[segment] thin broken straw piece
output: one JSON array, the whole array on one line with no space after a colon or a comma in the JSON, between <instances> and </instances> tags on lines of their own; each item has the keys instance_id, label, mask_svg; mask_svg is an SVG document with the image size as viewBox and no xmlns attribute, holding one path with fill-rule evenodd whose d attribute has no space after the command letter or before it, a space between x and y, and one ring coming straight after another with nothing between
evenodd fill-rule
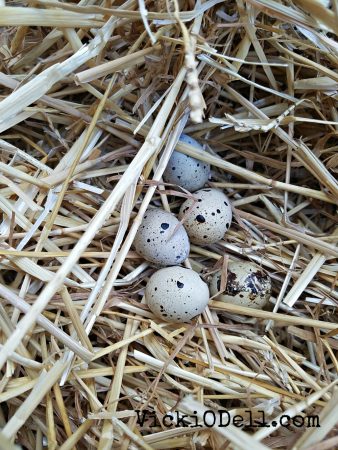
<instances>
[{"instance_id":1,"label":"thin broken straw piece","mask_svg":"<svg viewBox=\"0 0 338 450\"><path fill-rule=\"evenodd\" d=\"M43 398L60 376L65 365L64 361L58 360L49 371L44 370L42 371L38 381L33 388L31 392L6 424L2 430L5 437L10 438L15 436L16 432L20 429Z\"/></svg>"},{"instance_id":2,"label":"thin broken straw piece","mask_svg":"<svg viewBox=\"0 0 338 450\"><path fill-rule=\"evenodd\" d=\"M294 284L286 296L283 301L287 306L292 307L296 302L317 273L325 262L326 261L326 257L320 253L316 253L313 257L301 275L298 279Z\"/></svg>"},{"instance_id":3,"label":"thin broken straw piece","mask_svg":"<svg viewBox=\"0 0 338 450\"><path fill-rule=\"evenodd\" d=\"M161 47L156 46L154 47L150 47L114 60L86 70L79 73L75 75L75 81L78 83L86 83L108 75L117 71L120 71L126 68L128 68L141 63L145 61L145 56L149 54L153 53Z\"/></svg>"},{"instance_id":4,"label":"thin broken straw piece","mask_svg":"<svg viewBox=\"0 0 338 450\"><path fill-rule=\"evenodd\" d=\"M325 329L330 330L334 330L338 329L338 323L335 323L300 317L292 316L286 314L278 313L273 313L268 311L258 310L252 308L240 306L228 303L210 300L210 306L212 310L213 308L223 310L227 312L265 319L271 319L275 321L285 322L286 323L302 325L312 327Z\"/></svg>"},{"instance_id":5,"label":"thin broken straw piece","mask_svg":"<svg viewBox=\"0 0 338 450\"><path fill-rule=\"evenodd\" d=\"M52 323L45 317L41 313L37 317L36 321L41 327L47 331L71 350L85 361L89 362L92 358L95 355L79 344L63 331ZM14 293L11 290L0 284L0 294L5 300L23 313L27 314L30 309L30 305L23 300Z\"/></svg>"},{"instance_id":6,"label":"thin broken straw piece","mask_svg":"<svg viewBox=\"0 0 338 450\"><path fill-rule=\"evenodd\" d=\"M0 7L0 26L31 26L54 27L64 27L71 28L75 27L88 28L101 26L103 23L100 16L92 14L85 14L59 10L52 10L24 7L15 7L8 6L4 7Z\"/></svg>"}]
</instances>

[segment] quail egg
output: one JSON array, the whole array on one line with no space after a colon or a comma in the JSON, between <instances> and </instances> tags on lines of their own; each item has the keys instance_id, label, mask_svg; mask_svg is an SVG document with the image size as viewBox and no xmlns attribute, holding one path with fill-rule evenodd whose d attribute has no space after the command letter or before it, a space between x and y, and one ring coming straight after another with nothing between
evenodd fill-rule
<instances>
[{"instance_id":1,"label":"quail egg","mask_svg":"<svg viewBox=\"0 0 338 450\"><path fill-rule=\"evenodd\" d=\"M190 248L189 238L184 228L174 215L161 209L148 209L145 214L134 241L134 246L137 252L148 261L158 266L164 266L177 265L183 262L189 254ZM174 233L176 226L178 227Z\"/></svg>"},{"instance_id":2,"label":"quail egg","mask_svg":"<svg viewBox=\"0 0 338 450\"><path fill-rule=\"evenodd\" d=\"M244 262L232 261L228 263L227 276L225 291L219 294L215 299L224 302L257 309L262 308L267 304L271 294L271 278L263 272L258 266L250 262ZM221 272L219 271L213 275L210 285L210 291L212 296L218 293L221 288Z\"/></svg>"},{"instance_id":3,"label":"quail egg","mask_svg":"<svg viewBox=\"0 0 338 450\"><path fill-rule=\"evenodd\" d=\"M210 165L207 163L184 154L178 151L174 150L170 158L166 169L163 174L163 178L165 182L178 185L184 188L190 192L193 192L203 187L208 180L210 173ZM190 144L200 150L204 149L196 140L185 134L181 134L179 141Z\"/></svg>"},{"instance_id":4,"label":"quail egg","mask_svg":"<svg viewBox=\"0 0 338 450\"><path fill-rule=\"evenodd\" d=\"M185 322L189 321L204 310L209 300L209 290L207 285L199 276L195 271L178 266L174 266L161 269L154 273L149 280L146 287L145 294L146 301L152 313L164 321L175 322Z\"/></svg>"},{"instance_id":5,"label":"quail egg","mask_svg":"<svg viewBox=\"0 0 338 450\"><path fill-rule=\"evenodd\" d=\"M187 214L184 224L191 241L196 244L208 244L215 243L222 239L224 235L229 228L232 220L232 211L230 202L227 196L221 191L217 189L211 189L207 188L196 191L194 195L198 201L194 204L193 199L187 199L181 206L179 214L180 221L186 212ZM193 209L187 213L191 205Z\"/></svg>"}]
</instances>

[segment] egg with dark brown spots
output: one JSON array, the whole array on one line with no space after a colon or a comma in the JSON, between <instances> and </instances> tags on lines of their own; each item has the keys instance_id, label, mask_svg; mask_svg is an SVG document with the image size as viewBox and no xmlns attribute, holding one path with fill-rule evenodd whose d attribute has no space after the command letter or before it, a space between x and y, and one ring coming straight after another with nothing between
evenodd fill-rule
<instances>
[{"instance_id":1,"label":"egg with dark brown spots","mask_svg":"<svg viewBox=\"0 0 338 450\"><path fill-rule=\"evenodd\" d=\"M157 266L167 266L178 265L184 261L189 255L190 247L189 239L186 231L174 215L161 209L157 208L147 210L142 221L134 240L134 245L136 252L146 260Z\"/></svg>"},{"instance_id":2,"label":"egg with dark brown spots","mask_svg":"<svg viewBox=\"0 0 338 450\"><path fill-rule=\"evenodd\" d=\"M172 322L186 322L203 312L208 303L209 297L209 290L207 285L195 271L178 266L174 266L161 269L154 273L150 278L147 284L145 292L145 296L148 307L157 317L165 321Z\"/></svg>"},{"instance_id":3,"label":"egg with dark brown spots","mask_svg":"<svg viewBox=\"0 0 338 450\"><path fill-rule=\"evenodd\" d=\"M259 309L263 308L268 302L271 295L271 279L262 269L253 263L249 262L244 262L232 261L228 263L225 291L220 293L221 285L221 271L216 272L213 276L210 283L210 290L211 296L218 294L214 299L216 300L234 304L241 306Z\"/></svg>"},{"instance_id":4,"label":"egg with dark brown spots","mask_svg":"<svg viewBox=\"0 0 338 450\"><path fill-rule=\"evenodd\" d=\"M174 150L170 158L166 168L163 174L163 178L165 182L180 186L191 192L193 192L203 187L208 180L210 173L210 165L207 163L184 154L176 150ZM203 150L203 148L196 140L185 134L181 134L179 141L190 144L199 150Z\"/></svg>"},{"instance_id":5,"label":"egg with dark brown spots","mask_svg":"<svg viewBox=\"0 0 338 450\"><path fill-rule=\"evenodd\" d=\"M217 189L206 188L196 191L194 194L196 201L190 198L185 201L180 208L179 217L180 220L184 218L184 226L192 243L199 244L208 244L215 243L221 240L230 227L232 219L232 211L230 201L226 195L222 191Z\"/></svg>"}]
</instances>

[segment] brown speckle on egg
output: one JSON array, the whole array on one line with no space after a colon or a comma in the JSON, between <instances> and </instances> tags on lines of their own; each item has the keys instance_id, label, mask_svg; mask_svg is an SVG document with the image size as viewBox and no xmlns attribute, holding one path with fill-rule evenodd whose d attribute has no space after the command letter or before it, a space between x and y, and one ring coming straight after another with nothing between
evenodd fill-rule
<instances>
[{"instance_id":1,"label":"brown speckle on egg","mask_svg":"<svg viewBox=\"0 0 338 450\"><path fill-rule=\"evenodd\" d=\"M226 286L224 292L220 293L221 281L221 272L219 271L214 274L210 283L210 291L212 296L218 294L216 297L217 300L235 304L242 306L256 308L263 308L267 303L271 294L271 278L262 271L254 264L250 262L244 262L230 261L227 269Z\"/></svg>"}]
</instances>

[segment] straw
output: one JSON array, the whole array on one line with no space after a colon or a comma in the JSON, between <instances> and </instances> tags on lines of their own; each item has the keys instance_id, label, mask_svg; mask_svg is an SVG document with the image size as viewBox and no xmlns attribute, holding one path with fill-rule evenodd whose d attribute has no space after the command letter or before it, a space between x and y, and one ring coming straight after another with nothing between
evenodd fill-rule
<instances>
[{"instance_id":1,"label":"straw","mask_svg":"<svg viewBox=\"0 0 338 450\"><path fill-rule=\"evenodd\" d=\"M81 0L77 3L54 0L0 1L0 155L0 448L7 449L171 449L332 449L337 447L338 250L337 219L338 188L337 177L338 84L337 1L278 0L118 1ZM191 243L190 253L183 266L196 271L207 284L216 271L222 269L221 291L228 285L227 264L248 261L271 278L272 293L265 307L255 309L212 297L203 313L188 323L166 323L148 308L145 289L150 276L158 269L136 252L133 243L148 208L161 208L177 216L184 200L194 195L178 185L165 183L165 171L174 150L210 165L212 173L205 187L223 190L232 204L233 223L221 240L208 246ZM202 423L205 415L227 411L232 422L226 427ZM203 150L179 140L182 131L200 142ZM254 428L248 417L260 422L263 411L267 427ZM308 420L318 417L321 427L307 427ZM236 417L244 417L241 429L234 424ZM291 421L286 427L279 421L287 415ZM174 416L171 427L166 427L170 413ZM190 415L183 423L179 416ZM197 420L201 426L190 427Z\"/></svg>"}]
</instances>

